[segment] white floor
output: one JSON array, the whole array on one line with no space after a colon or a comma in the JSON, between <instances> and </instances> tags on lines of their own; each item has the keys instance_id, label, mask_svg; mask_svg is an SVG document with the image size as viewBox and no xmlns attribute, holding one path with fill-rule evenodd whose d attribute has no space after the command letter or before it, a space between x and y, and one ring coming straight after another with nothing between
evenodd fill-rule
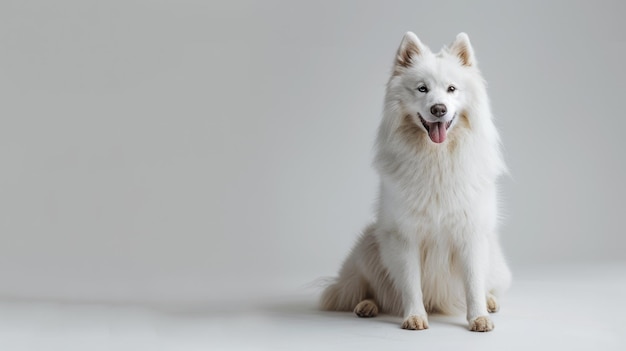
<instances>
[{"instance_id":1,"label":"white floor","mask_svg":"<svg viewBox=\"0 0 626 351\"><path fill-rule=\"evenodd\" d=\"M399 328L400 318L383 315L373 319L359 319L350 313L336 313L320 312L315 309L316 293L300 290L254 302L248 301L213 302L209 304L144 306L21 301L5 301L0 303L0 350L65 350L295 350L417 350L421 349L454 350L626 350L626 264L568 267L545 267L518 273L513 287L502 302L502 309L494 318L496 329L489 333L474 333L467 331L463 317L430 316L430 329L423 331L406 331Z\"/></svg>"}]
</instances>

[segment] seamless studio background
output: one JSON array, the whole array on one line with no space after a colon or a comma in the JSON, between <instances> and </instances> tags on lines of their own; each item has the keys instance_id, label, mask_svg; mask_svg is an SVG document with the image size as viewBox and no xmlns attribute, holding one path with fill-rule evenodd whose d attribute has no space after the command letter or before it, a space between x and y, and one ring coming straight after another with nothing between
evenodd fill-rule
<instances>
[{"instance_id":1,"label":"seamless studio background","mask_svg":"<svg viewBox=\"0 0 626 351\"><path fill-rule=\"evenodd\" d=\"M623 262L626 245L623 223L626 175L623 106L626 46L625 7L620 1L481 2L389 1L264 1L66 1L0 1L0 240L0 295L7 299L34 299L50 301L123 302L221 301L295 291L323 276L333 276L362 228L372 219L378 179L371 166L372 149L394 53L404 32L411 30L434 51L451 42L460 31L468 32L486 80L511 175L500 180L503 211L501 238L514 273L539 265L548 267Z\"/></svg>"}]
</instances>

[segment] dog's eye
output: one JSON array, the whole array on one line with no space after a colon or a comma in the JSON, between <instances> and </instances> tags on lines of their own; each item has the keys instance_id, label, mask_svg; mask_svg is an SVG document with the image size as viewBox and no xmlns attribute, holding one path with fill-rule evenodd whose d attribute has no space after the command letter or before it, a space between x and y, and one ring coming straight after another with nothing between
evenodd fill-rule
<instances>
[{"instance_id":1,"label":"dog's eye","mask_svg":"<svg viewBox=\"0 0 626 351\"><path fill-rule=\"evenodd\" d=\"M450 85L447 90L450 94L451 93L456 91L456 87L454 85Z\"/></svg>"},{"instance_id":2,"label":"dog's eye","mask_svg":"<svg viewBox=\"0 0 626 351\"><path fill-rule=\"evenodd\" d=\"M426 93L428 92L428 88L424 85L421 85L417 87L417 89L419 92Z\"/></svg>"}]
</instances>

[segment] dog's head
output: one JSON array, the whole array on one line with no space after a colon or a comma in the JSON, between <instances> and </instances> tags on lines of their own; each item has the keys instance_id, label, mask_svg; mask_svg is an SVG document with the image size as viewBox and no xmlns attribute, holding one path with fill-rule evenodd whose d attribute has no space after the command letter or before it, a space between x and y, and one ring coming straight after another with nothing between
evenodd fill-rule
<instances>
[{"instance_id":1,"label":"dog's head","mask_svg":"<svg viewBox=\"0 0 626 351\"><path fill-rule=\"evenodd\" d=\"M478 73L473 50L468 37L465 33L460 33L452 44L438 53L431 52L429 48L422 44L416 35L408 31L404 36L397 53L394 65L393 73L388 86L388 95L402 108L402 113L411 116L413 122L425 132L433 143L444 143L448 134L457 123L461 115L467 108L474 82Z\"/></svg>"}]
</instances>

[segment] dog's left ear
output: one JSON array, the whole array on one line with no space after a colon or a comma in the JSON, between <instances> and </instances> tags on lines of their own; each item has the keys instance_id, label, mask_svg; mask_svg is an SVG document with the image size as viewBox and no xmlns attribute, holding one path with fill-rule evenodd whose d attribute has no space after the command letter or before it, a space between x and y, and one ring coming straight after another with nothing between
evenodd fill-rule
<instances>
[{"instance_id":1,"label":"dog's left ear","mask_svg":"<svg viewBox=\"0 0 626 351\"><path fill-rule=\"evenodd\" d=\"M470 42L468 35L465 33L459 33L456 38L456 39L452 44L450 48L450 52L454 55L458 57L462 65L467 66L475 66L476 62L473 49Z\"/></svg>"}]
</instances>

